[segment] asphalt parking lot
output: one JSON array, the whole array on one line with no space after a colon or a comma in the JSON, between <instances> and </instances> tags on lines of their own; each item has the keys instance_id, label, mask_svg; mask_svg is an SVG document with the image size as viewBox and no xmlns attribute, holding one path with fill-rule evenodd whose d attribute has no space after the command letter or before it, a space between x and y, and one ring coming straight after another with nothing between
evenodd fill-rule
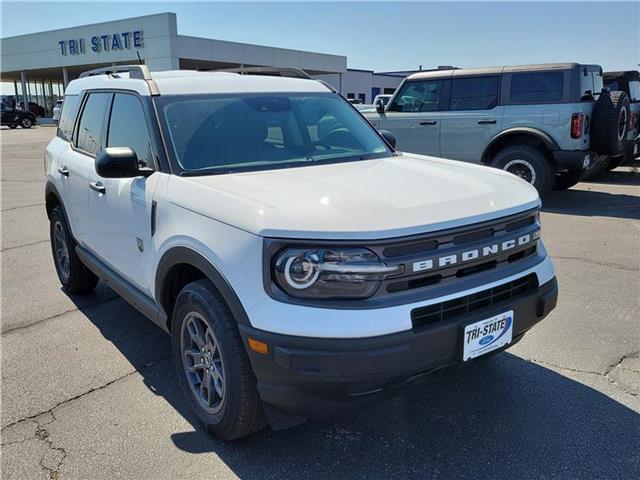
<instances>
[{"instance_id":1,"label":"asphalt parking lot","mask_svg":"<svg viewBox=\"0 0 640 480\"><path fill-rule=\"evenodd\" d=\"M206 436L183 403L171 363L169 337L102 284L92 295L70 297L62 292L52 264L44 199L43 150L56 129L48 127L12 130L1 128L2 231L2 334L1 338L2 392L2 479L71 478L298 478L514 478L639 479L640 471L640 165L619 168L595 182L581 183L544 201L543 234L558 271L560 297L557 309L513 348L486 361L415 387L390 400L329 424L311 422L286 432L265 431L241 441L226 445Z\"/></svg>"}]
</instances>

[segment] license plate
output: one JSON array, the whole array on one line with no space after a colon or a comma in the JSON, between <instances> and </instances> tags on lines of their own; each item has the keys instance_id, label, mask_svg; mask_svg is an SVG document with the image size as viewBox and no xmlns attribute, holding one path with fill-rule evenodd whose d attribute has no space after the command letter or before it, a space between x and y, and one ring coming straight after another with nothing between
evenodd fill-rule
<instances>
[{"instance_id":1,"label":"license plate","mask_svg":"<svg viewBox=\"0 0 640 480\"><path fill-rule=\"evenodd\" d=\"M509 311L484 320L467 325L464 330L463 347L463 361L467 361L497 349L511 342L513 329L513 311Z\"/></svg>"}]
</instances>

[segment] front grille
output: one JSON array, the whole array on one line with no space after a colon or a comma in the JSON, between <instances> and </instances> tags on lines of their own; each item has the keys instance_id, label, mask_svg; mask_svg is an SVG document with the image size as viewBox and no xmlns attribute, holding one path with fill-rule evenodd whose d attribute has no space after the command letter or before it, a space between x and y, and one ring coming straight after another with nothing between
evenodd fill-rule
<instances>
[{"instance_id":1,"label":"front grille","mask_svg":"<svg viewBox=\"0 0 640 480\"><path fill-rule=\"evenodd\" d=\"M427 306L414 309L411 313L412 324L414 330L452 319L476 311L502 303L517 299L535 291L538 286L537 277L534 273L519 279L485 290L451 300Z\"/></svg>"},{"instance_id":2,"label":"front grille","mask_svg":"<svg viewBox=\"0 0 640 480\"><path fill-rule=\"evenodd\" d=\"M386 242L386 244L368 246L388 265L399 264L403 266L404 273L384 281L380 291L390 294L395 294L453 282L461 278L504 267L537 254L537 239L521 246L483 258L480 256L469 261L459 261L445 267L428 269L424 271L413 271L413 262L450 255L454 255L490 244L528 234L539 234L540 225L537 220L537 210L476 225L404 239Z\"/></svg>"}]
</instances>

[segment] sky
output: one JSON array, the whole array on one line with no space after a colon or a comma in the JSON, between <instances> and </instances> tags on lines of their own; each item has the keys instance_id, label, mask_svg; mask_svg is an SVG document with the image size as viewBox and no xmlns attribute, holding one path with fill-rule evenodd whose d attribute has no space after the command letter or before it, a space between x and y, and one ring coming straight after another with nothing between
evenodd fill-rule
<instances>
[{"instance_id":1,"label":"sky","mask_svg":"<svg viewBox=\"0 0 640 480\"><path fill-rule=\"evenodd\" d=\"M5 37L167 11L176 12L180 34L344 55L348 57L348 67L381 71L427 68L443 65L463 67L574 61L601 64L605 70L636 69L640 60L640 2L521 2L303 2L163 2L158 0L150 2L1 2L0 36Z\"/></svg>"}]
</instances>

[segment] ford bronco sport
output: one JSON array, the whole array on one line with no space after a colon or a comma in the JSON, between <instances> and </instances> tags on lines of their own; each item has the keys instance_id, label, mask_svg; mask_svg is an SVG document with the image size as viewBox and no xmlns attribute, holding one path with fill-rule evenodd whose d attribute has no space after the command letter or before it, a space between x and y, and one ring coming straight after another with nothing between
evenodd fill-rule
<instances>
[{"instance_id":1,"label":"ford bronco sport","mask_svg":"<svg viewBox=\"0 0 640 480\"><path fill-rule=\"evenodd\" d=\"M363 113L376 128L388 130L397 138L399 148L404 151L490 165L516 174L535 186L542 196L553 189L566 189L576 184L581 178L584 170L593 163L598 168L611 156L620 155L624 147L627 125L624 110L628 111L628 97L621 92L599 94L603 87L601 66L568 63L465 69L440 70L417 73L406 78L387 106L377 105L377 112Z\"/></svg>"},{"instance_id":2,"label":"ford bronco sport","mask_svg":"<svg viewBox=\"0 0 640 480\"><path fill-rule=\"evenodd\" d=\"M143 65L88 72L68 85L57 135L45 149L46 201L54 265L65 292L90 292L101 278L126 300L171 335L178 381L195 413L214 435L226 441L248 435L269 423L277 429L337 413L374 399L425 374L509 348L556 306L557 290L554 268L540 237L539 197L535 189L514 175L494 169L395 151L391 137L378 133L347 101L324 83L308 79L230 73L174 71L151 74Z\"/></svg>"}]
</instances>

